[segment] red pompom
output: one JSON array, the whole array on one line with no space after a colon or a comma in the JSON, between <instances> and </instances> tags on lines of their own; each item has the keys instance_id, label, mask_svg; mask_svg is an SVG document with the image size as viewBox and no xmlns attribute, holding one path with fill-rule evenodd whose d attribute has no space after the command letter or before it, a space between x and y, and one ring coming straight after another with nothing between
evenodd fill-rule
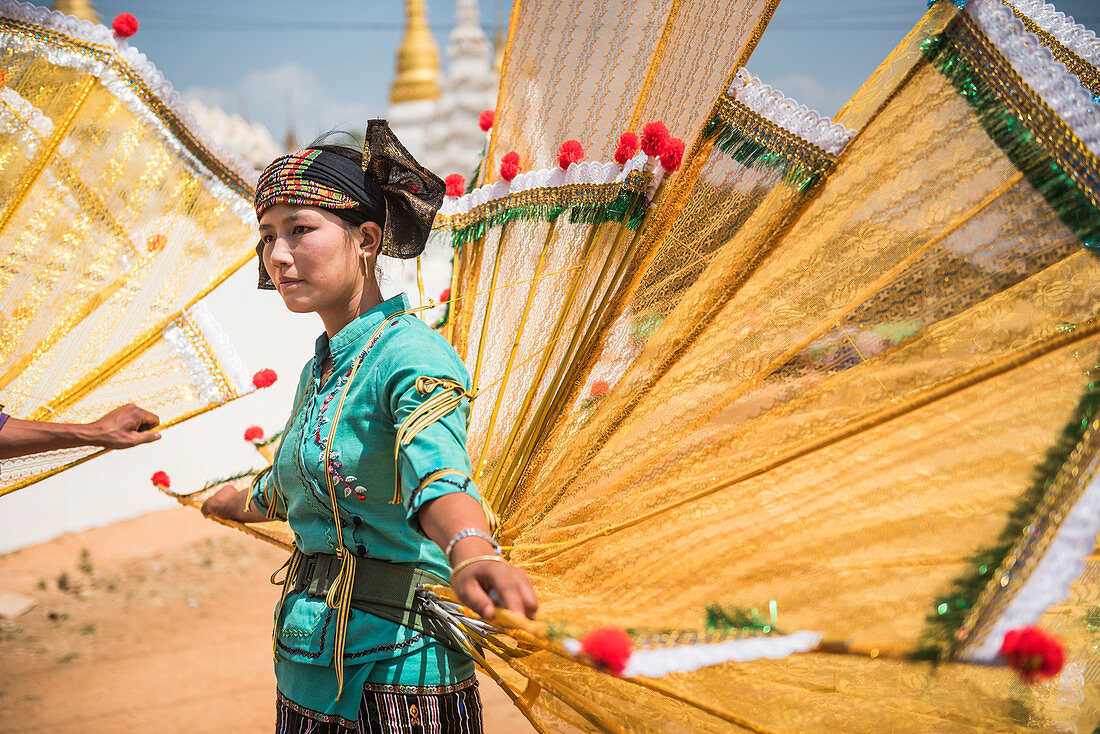
<instances>
[{"instance_id":1,"label":"red pompom","mask_svg":"<svg viewBox=\"0 0 1100 734\"><path fill-rule=\"evenodd\" d=\"M442 291L439 297L440 304L449 302L451 294L451 289L448 287Z\"/></svg>"},{"instance_id":2,"label":"red pompom","mask_svg":"<svg viewBox=\"0 0 1100 734\"><path fill-rule=\"evenodd\" d=\"M640 144L643 151L648 157L660 157L663 153L668 142L670 135L665 125L661 122L653 122L646 124L643 128L642 135Z\"/></svg>"},{"instance_id":3,"label":"red pompom","mask_svg":"<svg viewBox=\"0 0 1100 734\"><path fill-rule=\"evenodd\" d=\"M640 144L638 136L632 132L624 132L620 137L618 147L614 155L614 160L621 165L624 165L636 155L640 148Z\"/></svg>"},{"instance_id":4,"label":"red pompom","mask_svg":"<svg viewBox=\"0 0 1100 734\"><path fill-rule=\"evenodd\" d=\"M590 392L591 397L605 397L609 392L610 387L608 382L603 380L598 380L591 385Z\"/></svg>"},{"instance_id":5,"label":"red pompom","mask_svg":"<svg viewBox=\"0 0 1100 734\"><path fill-rule=\"evenodd\" d=\"M146 244L146 250L150 253L155 253L163 250L167 243L167 239L165 235L159 233L148 237Z\"/></svg>"},{"instance_id":6,"label":"red pompom","mask_svg":"<svg viewBox=\"0 0 1100 734\"><path fill-rule=\"evenodd\" d=\"M264 436L264 431L261 427L253 425L247 428L244 433L244 440L251 442L262 440Z\"/></svg>"},{"instance_id":7,"label":"red pompom","mask_svg":"<svg viewBox=\"0 0 1100 734\"><path fill-rule=\"evenodd\" d=\"M668 173L672 173L679 169L681 165L685 148L684 142L678 138L670 138L667 143L664 151L660 157L660 162L662 167Z\"/></svg>"},{"instance_id":8,"label":"red pompom","mask_svg":"<svg viewBox=\"0 0 1100 734\"><path fill-rule=\"evenodd\" d=\"M563 169L567 169L573 163L580 161L585 155L582 145L576 140L566 140L559 149L558 158L559 166Z\"/></svg>"},{"instance_id":9,"label":"red pompom","mask_svg":"<svg viewBox=\"0 0 1100 734\"><path fill-rule=\"evenodd\" d=\"M632 642L623 630L616 628L601 628L590 632L581 641L581 650L597 667L617 675L621 675L625 669L632 653Z\"/></svg>"},{"instance_id":10,"label":"red pompom","mask_svg":"<svg viewBox=\"0 0 1100 734\"><path fill-rule=\"evenodd\" d=\"M503 156L500 168L500 175L503 180L510 182L517 176L521 169L520 159L517 153L513 151L507 153Z\"/></svg>"},{"instance_id":11,"label":"red pompom","mask_svg":"<svg viewBox=\"0 0 1100 734\"><path fill-rule=\"evenodd\" d=\"M1025 681L1032 682L1038 679L1054 677L1062 670L1065 660L1064 650L1057 639L1033 626L1011 630L1005 636L998 654L1006 658L1007 665L1017 671Z\"/></svg>"},{"instance_id":12,"label":"red pompom","mask_svg":"<svg viewBox=\"0 0 1100 734\"><path fill-rule=\"evenodd\" d=\"M256 388L265 388L275 383L277 379L277 374L271 369L266 368L257 372L253 377L253 383Z\"/></svg>"},{"instance_id":13,"label":"red pompom","mask_svg":"<svg viewBox=\"0 0 1100 734\"><path fill-rule=\"evenodd\" d=\"M114 18L112 23L112 27L116 35L122 38L128 38L134 35L137 31L139 26L139 22L132 14L126 13L121 13Z\"/></svg>"},{"instance_id":14,"label":"red pompom","mask_svg":"<svg viewBox=\"0 0 1100 734\"><path fill-rule=\"evenodd\" d=\"M463 195L465 188L465 179L460 173L452 173L445 178L446 192L446 196L459 196Z\"/></svg>"},{"instance_id":15,"label":"red pompom","mask_svg":"<svg viewBox=\"0 0 1100 734\"><path fill-rule=\"evenodd\" d=\"M152 475L151 480L154 485L162 489L167 489L170 487L171 483L170 479L167 473L163 471L158 471Z\"/></svg>"},{"instance_id":16,"label":"red pompom","mask_svg":"<svg viewBox=\"0 0 1100 734\"><path fill-rule=\"evenodd\" d=\"M478 124L481 130L488 131L492 128L494 122L495 112L491 109L487 109L480 113L478 120Z\"/></svg>"}]
</instances>

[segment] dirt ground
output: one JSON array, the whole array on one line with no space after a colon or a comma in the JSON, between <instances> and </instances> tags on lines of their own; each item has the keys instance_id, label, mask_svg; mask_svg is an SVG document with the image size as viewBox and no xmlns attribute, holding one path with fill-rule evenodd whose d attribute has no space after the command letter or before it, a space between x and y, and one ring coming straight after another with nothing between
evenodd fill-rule
<instances>
[{"instance_id":1,"label":"dirt ground","mask_svg":"<svg viewBox=\"0 0 1100 734\"><path fill-rule=\"evenodd\" d=\"M95 734L123 731L200 734L224 731L262 732L274 730L274 681L270 651L271 615L278 593L267 579L286 557L282 551L201 518L196 511L180 508L61 538L0 557L0 591L34 597L37 606L13 620L0 620L0 733ZM480 681L487 733L510 734L534 731L499 688L483 675Z\"/></svg>"}]
</instances>

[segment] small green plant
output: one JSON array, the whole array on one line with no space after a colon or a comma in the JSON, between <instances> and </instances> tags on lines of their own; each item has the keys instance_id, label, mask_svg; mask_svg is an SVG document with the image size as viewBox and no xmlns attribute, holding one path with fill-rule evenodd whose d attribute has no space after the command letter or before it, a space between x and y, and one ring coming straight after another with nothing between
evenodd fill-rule
<instances>
[{"instance_id":1,"label":"small green plant","mask_svg":"<svg viewBox=\"0 0 1100 734\"><path fill-rule=\"evenodd\" d=\"M66 571L60 573L57 579L57 587L61 590L68 590L70 587L70 582L68 574Z\"/></svg>"},{"instance_id":2,"label":"small green plant","mask_svg":"<svg viewBox=\"0 0 1100 734\"><path fill-rule=\"evenodd\" d=\"M48 586L47 580L45 578L41 578L38 582L38 589L43 591L47 590Z\"/></svg>"},{"instance_id":3,"label":"small green plant","mask_svg":"<svg viewBox=\"0 0 1100 734\"><path fill-rule=\"evenodd\" d=\"M90 553L87 548L83 548L80 553L80 557L78 567L83 573L90 575L93 573L94 569L91 559Z\"/></svg>"},{"instance_id":4,"label":"small green plant","mask_svg":"<svg viewBox=\"0 0 1100 734\"><path fill-rule=\"evenodd\" d=\"M80 629L80 633L87 635L91 635L95 634L96 630L96 626L90 623L83 625Z\"/></svg>"}]
</instances>

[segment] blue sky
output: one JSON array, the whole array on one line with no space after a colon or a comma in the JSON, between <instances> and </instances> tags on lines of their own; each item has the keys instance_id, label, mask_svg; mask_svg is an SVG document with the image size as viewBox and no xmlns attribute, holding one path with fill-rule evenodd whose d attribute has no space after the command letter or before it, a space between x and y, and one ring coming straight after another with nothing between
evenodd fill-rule
<instances>
[{"instance_id":1,"label":"blue sky","mask_svg":"<svg viewBox=\"0 0 1100 734\"><path fill-rule=\"evenodd\" d=\"M132 12L142 25L132 44L144 51L182 94L195 96L264 123L280 141L285 134L288 102L300 141L333 127L359 128L369 116L384 115L404 23L404 0L267 0L263 3L205 0L171 3L160 0L101 0L95 4L107 23L119 12ZM827 115L833 115L925 11L925 0L783 0L768 30L748 66L751 71L795 99ZM429 20L442 51L454 19L454 0L427 0ZM1056 7L1094 30L1100 29L1099 0L1062 0ZM505 30L511 3L506 0L481 0L482 25L491 33L494 26Z\"/></svg>"}]
</instances>

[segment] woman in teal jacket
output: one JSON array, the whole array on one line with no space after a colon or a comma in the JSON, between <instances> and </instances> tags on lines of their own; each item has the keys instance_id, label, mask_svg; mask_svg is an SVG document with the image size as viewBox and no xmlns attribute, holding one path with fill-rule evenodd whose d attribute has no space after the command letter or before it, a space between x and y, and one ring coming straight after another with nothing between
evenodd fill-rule
<instances>
[{"instance_id":1,"label":"woman in teal jacket","mask_svg":"<svg viewBox=\"0 0 1100 734\"><path fill-rule=\"evenodd\" d=\"M373 267L378 254L413 258L422 251L443 194L443 182L417 164L381 120L369 122L364 152L323 144L277 159L260 176L255 200L260 229L260 288L276 288L291 312L317 312L326 327L299 379L293 409L272 467L247 492L224 487L204 505L205 513L247 522L277 517L288 520L296 540L275 622L274 641L278 685L277 732L481 731L481 714L472 662L415 602L415 592L423 583L448 583L465 604L488 618L497 604L533 617L538 602L525 572L502 562L474 483L465 439L469 415L469 376L454 349L411 312L405 295L383 301Z\"/></svg>"}]
</instances>

